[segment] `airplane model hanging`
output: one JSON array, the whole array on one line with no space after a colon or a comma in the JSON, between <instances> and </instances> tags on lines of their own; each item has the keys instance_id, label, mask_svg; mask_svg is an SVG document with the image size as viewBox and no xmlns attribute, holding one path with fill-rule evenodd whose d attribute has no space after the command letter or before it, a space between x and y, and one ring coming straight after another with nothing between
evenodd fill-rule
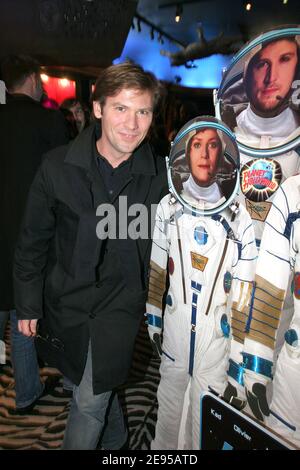
<instances>
[{"instance_id":1,"label":"airplane model hanging","mask_svg":"<svg viewBox=\"0 0 300 470\"><path fill-rule=\"evenodd\" d=\"M197 67L192 62L197 59L201 59L216 54L221 54L226 55L233 54L239 50L244 41L243 41L241 36L230 36L226 37L223 32L211 40L207 40L205 39L202 27L200 25L197 30L199 41L189 44L180 51L173 53L169 51L163 50L160 51L161 55L165 56L170 58L172 66L176 66L185 65L186 68Z\"/></svg>"}]
</instances>

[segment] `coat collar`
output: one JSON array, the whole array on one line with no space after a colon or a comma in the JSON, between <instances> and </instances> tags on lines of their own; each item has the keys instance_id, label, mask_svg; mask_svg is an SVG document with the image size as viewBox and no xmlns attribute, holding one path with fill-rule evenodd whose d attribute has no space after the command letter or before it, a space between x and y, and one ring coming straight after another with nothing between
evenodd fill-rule
<instances>
[{"instance_id":1,"label":"coat collar","mask_svg":"<svg viewBox=\"0 0 300 470\"><path fill-rule=\"evenodd\" d=\"M65 162L82 168L88 171L88 172L95 171L93 146L95 145L97 132L98 131L99 133L98 124L93 124L80 133L78 137L73 141L68 150L65 158ZM143 142L133 153L133 159L131 167L131 174L140 174L152 176L156 175L157 173L154 157L150 146L147 142Z\"/></svg>"},{"instance_id":2,"label":"coat collar","mask_svg":"<svg viewBox=\"0 0 300 470\"><path fill-rule=\"evenodd\" d=\"M20 93L16 93L12 94L7 93L6 95L7 103L8 104L18 101L18 102L23 101L31 102L31 103L36 105L41 106L41 104L40 102L35 100L31 97L28 95Z\"/></svg>"}]
</instances>

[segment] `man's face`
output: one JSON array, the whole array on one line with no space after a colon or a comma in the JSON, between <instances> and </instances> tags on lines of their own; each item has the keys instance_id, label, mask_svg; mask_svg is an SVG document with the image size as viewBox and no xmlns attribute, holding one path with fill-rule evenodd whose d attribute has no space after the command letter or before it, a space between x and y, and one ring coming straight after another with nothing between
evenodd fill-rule
<instances>
[{"instance_id":1,"label":"man's face","mask_svg":"<svg viewBox=\"0 0 300 470\"><path fill-rule=\"evenodd\" d=\"M274 110L281 105L282 100L286 97L291 87L293 81L298 60L297 55L297 43L284 39L269 44L260 51L252 67L250 79L250 102L260 111L270 111Z\"/></svg>"},{"instance_id":2,"label":"man's face","mask_svg":"<svg viewBox=\"0 0 300 470\"><path fill-rule=\"evenodd\" d=\"M80 103L76 103L74 106L70 107L70 111L73 113L74 119L75 121L80 123L84 122L85 118L84 112Z\"/></svg>"},{"instance_id":3,"label":"man's face","mask_svg":"<svg viewBox=\"0 0 300 470\"><path fill-rule=\"evenodd\" d=\"M145 138L151 125L153 114L153 98L151 92L135 89L128 89L123 89L114 96L106 98L106 102L102 107L98 102L94 102L94 113L97 118L101 118L102 133L101 137L97 143L98 151L115 167L124 160L126 160Z\"/></svg>"},{"instance_id":4,"label":"man's face","mask_svg":"<svg viewBox=\"0 0 300 470\"><path fill-rule=\"evenodd\" d=\"M218 162L218 158L222 149L221 141L215 129L205 129L205 130L198 132L192 139L190 151L190 167L192 175L197 184L201 186L208 186L211 184L216 172Z\"/></svg>"}]
</instances>

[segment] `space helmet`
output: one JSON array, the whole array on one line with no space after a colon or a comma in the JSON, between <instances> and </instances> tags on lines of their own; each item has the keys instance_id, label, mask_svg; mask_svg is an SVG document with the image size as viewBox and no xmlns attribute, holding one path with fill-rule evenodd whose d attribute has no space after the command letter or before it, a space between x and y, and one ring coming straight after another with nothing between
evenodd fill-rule
<instances>
[{"instance_id":1,"label":"space helmet","mask_svg":"<svg viewBox=\"0 0 300 470\"><path fill-rule=\"evenodd\" d=\"M277 116L289 107L293 114L293 118L298 124L286 139L275 141L269 148L263 148L261 144L254 140L247 142L237 134L237 143L241 152L252 157L272 157L279 155L295 148L300 144L300 25L281 27L262 33L243 47L232 60L223 78L217 94L216 107L216 114L232 131L236 131L238 118L249 106L257 116L268 119ZM255 86L253 76L254 68L263 70L266 81L271 72L272 64L272 57L270 51L274 58L279 53L279 60L288 62L290 59L290 73L283 74L287 82L281 81L282 87L271 86L264 91L265 95L269 101L269 105L264 107L255 94ZM287 44L296 44L296 56L291 61L289 54L285 54L285 48Z\"/></svg>"},{"instance_id":2,"label":"space helmet","mask_svg":"<svg viewBox=\"0 0 300 470\"><path fill-rule=\"evenodd\" d=\"M237 192L239 184L239 167L240 163L239 152L234 135L226 125L216 118L211 116L199 116L189 121L180 129L175 138L167 161L169 188L174 197L188 210L199 215L212 215L225 209L232 201ZM205 198L211 188L215 191L216 199L213 203L207 202Z\"/></svg>"}]
</instances>

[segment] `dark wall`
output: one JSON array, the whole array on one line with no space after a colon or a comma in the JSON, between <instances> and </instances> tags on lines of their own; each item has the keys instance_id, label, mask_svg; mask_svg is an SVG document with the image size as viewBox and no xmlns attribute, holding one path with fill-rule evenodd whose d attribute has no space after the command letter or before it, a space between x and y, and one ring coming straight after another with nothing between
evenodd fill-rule
<instances>
[{"instance_id":1,"label":"dark wall","mask_svg":"<svg viewBox=\"0 0 300 470\"><path fill-rule=\"evenodd\" d=\"M113 59L120 56L127 37L137 4L137 0L0 0L0 59L5 55L11 53L18 54L23 53L33 55L46 65L65 65L82 66L86 65L99 66L105 66L110 65Z\"/></svg>"}]
</instances>

